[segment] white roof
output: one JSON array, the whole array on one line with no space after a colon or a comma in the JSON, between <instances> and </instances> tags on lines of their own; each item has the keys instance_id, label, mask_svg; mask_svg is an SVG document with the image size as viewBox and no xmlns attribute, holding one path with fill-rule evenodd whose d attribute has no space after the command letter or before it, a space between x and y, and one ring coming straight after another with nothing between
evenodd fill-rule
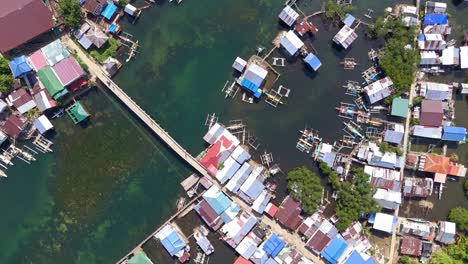
<instances>
[{"instance_id":1,"label":"white roof","mask_svg":"<svg viewBox=\"0 0 468 264\"><path fill-rule=\"evenodd\" d=\"M225 238L231 239L233 243L227 242L231 245L233 244L237 246L241 241L250 231L254 227L257 222L257 218L254 216L249 214L248 212L244 211L241 215L232 221L226 224L221 228L221 232L225 234Z\"/></svg>"},{"instance_id":2,"label":"white roof","mask_svg":"<svg viewBox=\"0 0 468 264\"><path fill-rule=\"evenodd\" d=\"M215 123L208 131L203 138L206 142L210 144L214 144L221 136L224 132L225 128L218 123Z\"/></svg>"},{"instance_id":3,"label":"white roof","mask_svg":"<svg viewBox=\"0 0 468 264\"><path fill-rule=\"evenodd\" d=\"M413 129L413 133L411 133L415 136L423 137L427 138L440 139L442 138L442 127L426 127L419 125L414 125L412 131Z\"/></svg>"},{"instance_id":4,"label":"white roof","mask_svg":"<svg viewBox=\"0 0 468 264\"><path fill-rule=\"evenodd\" d=\"M128 14L133 16L134 14L137 10L138 9L134 6L130 4L127 4L125 7L124 11Z\"/></svg>"},{"instance_id":5,"label":"white roof","mask_svg":"<svg viewBox=\"0 0 468 264\"><path fill-rule=\"evenodd\" d=\"M417 15L417 10L416 6L412 6L406 5L407 6L403 6L403 14L410 14Z\"/></svg>"},{"instance_id":6,"label":"white roof","mask_svg":"<svg viewBox=\"0 0 468 264\"><path fill-rule=\"evenodd\" d=\"M425 37L426 41L443 41L443 36L440 34L425 34Z\"/></svg>"},{"instance_id":7,"label":"white roof","mask_svg":"<svg viewBox=\"0 0 468 264\"><path fill-rule=\"evenodd\" d=\"M374 199L379 200L384 200L390 202L401 204L402 201L401 196L401 192L397 192L389 190L381 189L382 188L377 188L377 190L373 197Z\"/></svg>"},{"instance_id":8,"label":"white roof","mask_svg":"<svg viewBox=\"0 0 468 264\"><path fill-rule=\"evenodd\" d=\"M375 219L374 221L373 228L375 229L389 233L393 233L394 232L393 227L393 222L395 217L392 215L381 213L376 213Z\"/></svg>"},{"instance_id":9,"label":"white roof","mask_svg":"<svg viewBox=\"0 0 468 264\"><path fill-rule=\"evenodd\" d=\"M1 131L0 132L0 144L1 144L7 140L8 138L8 136L4 133Z\"/></svg>"},{"instance_id":10,"label":"white roof","mask_svg":"<svg viewBox=\"0 0 468 264\"><path fill-rule=\"evenodd\" d=\"M239 146L237 146L233 152L232 151L231 157L233 157L237 162L241 164L250 159L251 157L251 156L248 151L244 149L240 144Z\"/></svg>"},{"instance_id":11,"label":"white roof","mask_svg":"<svg viewBox=\"0 0 468 264\"><path fill-rule=\"evenodd\" d=\"M7 107L7 106L6 102L2 99L0 99L0 113L4 111Z\"/></svg>"},{"instance_id":12,"label":"white roof","mask_svg":"<svg viewBox=\"0 0 468 264\"><path fill-rule=\"evenodd\" d=\"M45 115L41 115L40 117L35 120L34 121L33 123L40 133L42 134L49 130L53 129L53 125Z\"/></svg>"},{"instance_id":13,"label":"white roof","mask_svg":"<svg viewBox=\"0 0 468 264\"><path fill-rule=\"evenodd\" d=\"M367 165L365 165L364 170L364 172L372 177L379 178L381 178L391 180L395 180L399 181L400 177L400 173L398 171L385 168L376 167Z\"/></svg>"},{"instance_id":14,"label":"white roof","mask_svg":"<svg viewBox=\"0 0 468 264\"><path fill-rule=\"evenodd\" d=\"M42 112L46 111L47 109L52 108L52 106L44 90L42 90L38 93L34 94L33 98L37 101L36 102L38 109Z\"/></svg>"},{"instance_id":15,"label":"white roof","mask_svg":"<svg viewBox=\"0 0 468 264\"><path fill-rule=\"evenodd\" d=\"M237 193L242 184L243 184L253 169L248 163L244 163L242 166L234 175L226 185L226 188L230 191L234 193Z\"/></svg>"},{"instance_id":16,"label":"white roof","mask_svg":"<svg viewBox=\"0 0 468 264\"><path fill-rule=\"evenodd\" d=\"M241 165L235 161L232 157L230 157L224 162L223 167L223 168L216 173L216 177L221 184L223 184L227 182L236 172L240 167Z\"/></svg>"},{"instance_id":17,"label":"white roof","mask_svg":"<svg viewBox=\"0 0 468 264\"><path fill-rule=\"evenodd\" d=\"M261 85L269 72L265 69L254 63L251 63L247 68L244 78L248 79L251 82L258 86L262 86Z\"/></svg>"},{"instance_id":18,"label":"white roof","mask_svg":"<svg viewBox=\"0 0 468 264\"><path fill-rule=\"evenodd\" d=\"M27 102L16 109L18 110L20 114L23 114L27 112L35 107L36 107L36 103L31 98L31 100Z\"/></svg>"},{"instance_id":19,"label":"white roof","mask_svg":"<svg viewBox=\"0 0 468 264\"><path fill-rule=\"evenodd\" d=\"M264 212L272 197L272 195L265 189L257 198L253 203L252 205L252 209L256 211L257 213L261 214Z\"/></svg>"},{"instance_id":20,"label":"white roof","mask_svg":"<svg viewBox=\"0 0 468 264\"><path fill-rule=\"evenodd\" d=\"M235 250L243 257L246 259L250 259L250 257L254 254L257 249L257 244L254 239L249 236L247 236L239 243Z\"/></svg>"},{"instance_id":21,"label":"white roof","mask_svg":"<svg viewBox=\"0 0 468 264\"><path fill-rule=\"evenodd\" d=\"M285 23L289 26L291 26L296 20L299 16L299 14L289 6L287 5L286 5L279 15L278 17Z\"/></svg>"},{"instance_id":22,"label":"white roof","mask_svg":"<svg viewBox=\"0 0 468 264\"><path fill-rule=\"evenodd\" d=\"M232 201L231 202L229 206L221 215L221 219L222 219L224 223L228 223L232 221L237 215L240 211L241 209L239 205L236 202Z\"/></svg>"},{"instance_id":23,"label":"white roof","mask_svg":"<svg viewBox=\"0 0 468 264\"><path fill-rule=\"evenodd\" d=\"M237 57L234 62L232 66L235 69L240 72L242 72L247 64L247 62L243 59L239 57Z\"/></svg>"},{"instance_id":24,"label":"white roof","mask_svg":"<svg viewBox=\"0 0 468 264\"><path fill-rule=\"evenodd\" d=\"M345 24L335 36L334 35L333 41L338 44L342 45L345 49L349 47L354 41L358 36L353 29L346 25Z\"/></svg>"},{"instance_id":25,"label":"white roof","mask_svg":"<svg viewBox=\"0 0 468 264\"><path fill-rule=\"evenodd\" d=\"M370 84L364 88L366 94L371 104L375 103L391 95L392 91L391 92L391 87L393 84L392 80L388 77L384 77L386 78L381 79Z\"/></svg>"},{"instance_id":26,"label":"white roof","mask_svg":"<svg viewBox=\"0 0 468 264\"><path fill-rule=\"evenodd\" d=\"M465 69L468 68L468 46L463 46L459 48L460 50L460 65L461 69Z\"/></svg>"},{"instance_id":27,"label":"white roof","mask_svg":"<svg viewBox=\"0 0 468 264\"><path fill-rule=\"evenodd\" d=\"M329 153L333 151L333 146L330 144L326 143L322 143L320 150L321 153Z\"/></svg>"},{"instance_id":28,"label":"white roof","mask_svg":"<svg viewBox=\"0 0 468 264\"><path fill-rule=\"evenodd\" d=\"M456 234L456 224L452 222L444 221L442 221L440 222L444 224L442 226L443 230L441 230L445 233L452 234Z\"/></svg>"},{"instance_id":29,"label":"white roof","mask_svg":"<svg viewBox=\"0 0 468 264\"><path fill-rule=\"evenodd\" d=\"M459 49L452 46L451 46L449 47L448 47L442 51L442 58L441 56L442 64L445 65L455 65L459 63Z\"/></svg>"},{"instance_id":30,"label":"white roof","mask_svg":"<svg viewBox=\"0 0 468 264\"><path fill-rule=\"evenodd\" d=\"M295 31L291 30L281 39L281 46L282 46L287 50L290 55L295 55L297 52L304 44L294 32Z\"/></svg>"},{"instance_id":31,"label":"white roof","mask_svg":"<svg viewBox=\"0 0 468 264\"><path fill-rule=\"evenodd\" d=\"M439 57L439 55L434 51L423 51L420 53L421 57L421 63L419 64L428 65L433 65L440 64Z\"/></svg>"},{"instance_id":32,"label":"white roof","mask_svg":"<svg viewBox=\"0 0 468 264\"><path fill-rule=\"evenodd\" d=\"M255 176L251 174L240 188L243 193L244 193L252 199L256 199L261 193L265 187L264 187L263 183L259 180Z\"/></svg>"}]
</instances>

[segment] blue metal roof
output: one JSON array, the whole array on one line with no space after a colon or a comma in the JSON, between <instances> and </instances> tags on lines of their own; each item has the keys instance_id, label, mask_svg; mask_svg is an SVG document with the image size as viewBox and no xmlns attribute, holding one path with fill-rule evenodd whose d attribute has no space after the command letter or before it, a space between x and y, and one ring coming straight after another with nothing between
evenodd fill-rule
<instances>
[{"instance_id":1,"label":"blue metal roof","mask_svg":"<svg viewBox=\"0 0 468 264\"><path fill-rule=\"evenodd\" d=\"M384 141L391 143L398 144L398 145L401 144L404 134L405 133L401 132L390 130L388 130L385 132Z\"/></svg>"},{"instance_id":2,"label":"blue metal roof","mask_svg":"<svg viewBox=\"0 0 468 264\"><path fill-rule=\"evenodd\" d=\"M230 206L231 202L222 192L218 192L220 193L215 197L203 197L207 202L213 209L218 215L220 215Z\"/></svg>"},{"instance_id":3,"label":"blue metal roof","mask_svg":"<svg viewBox=\"0 0 468 264\"><path fill-rule=\"evenodd\" d=\"M176 253L185 248L185 243L183 242L175 231L171 232L166 238L162 239L161 242L165 248L169 253L173 257Z\"/></svg>"},{"instance_id":4,"label":"blue metal roof","mask_svg":"<svg viewBox=\"0 0 468 264\"><path fill-rule=\"evenodd\" d=\"M466 133L467 135L466 128L462 127L456 127L448 126L444 126L443 129L443 133L442 140L453 141L465 141Z\"/></svg>"},{"instance_id":5,"label":"blue metal roof","mask_svg":"<svg viewBox=\"0 0 468 264\"><path fill-rule=\"evenodd\" d=\"M114 3L110 2L108 2L105 9L102 11L101 15L103 16L107 19L111 19L111 18L117 9L117 7Z\"/></svg>"},{"instance_id":6,"label":"blue metal roof","mask_svg":"<svg viewBox=\"0 0 468 264\"><path fill-rule=\"evenodd\" d=\"M24 56L17 57L12 60L9 62L9 66L13 74L14 78L20 77L22 75L26 73L31 71L32 69L26 60L26 56L22 55Z\"/></svg>"},{"instance_id":7,"label":"blue metal roof","mask_svg":"<svg viewBox=\"0 0 468 264\"><path fill-rule=\"evenodd\" d=\"M343 20L343 23L348 26L351 27L355 20L355 17L348 13Z\"/></svg>"},{"instance_id":8,"label":"blue metal roof","mask_svg":"<svg viewBox=\"0 0 468 264\"><path fill-rule=\"evenodd\" d=\"M424 20L423 24L426 25L436 25L447 24L448 22L448 18L447 14L427 14L424 16Z\"/></svg>"},{"instance_id":9,"label":"blue metal roof","mask_svg":"<svg viewBox=\"0 0 468 264\"><path fill-rule=\"evenodd\" d=\"M109 32L115 33L116 32L116 28L117 28L116 24L113 23L109 25L108 28Z\"/></svg>"},{"instance_id":10,"label":"blue metal roof","mask_svg":"<svg viewBox=\"0 0 468 264\"><path fill-rule=\"evenodd\" d=\"M280 239L277 235L273 234L265 243L263 246L264 251L270 256L275 257L277 256L284 247L285 246L285 242Z\"/></svg>"},{"instance_id":11,"label":"blue metal roof","mask_svg":"<svg viewBox=\"0 0 468 264\"><path fill-rule=\"evenodd\" d=\"M341 235L337 235L328 245L321 254L328 262L332 264L336 264L338 260L344 252L348 246L347 242L344 239Z\"/></svg>"},{"instance_id":12,"label":"blue metal roof","mask_svg":"<svg viewBox=\"0 0 468 264\"><path fill-rule=\"evenodd\" d=\"M425 41L425 35L424 34L420 34L418 37L418 40L421 41Z\"/></svg>"},{"instance_id":13,"label":"blue metal roof","mask_svg":"<svg viewBox=\"0 0 468 264\"><path fill-rule=\"evenodd\" d=\"M317 56L316 57L313 53L309 53L305 58L304 61L312 67L315 72L321 65L322 65L320 61Z\"/></svg>"},{"instance_id":14,"label":"blue metal roof","mask_svg":"<svg viewBox=\"0 0 468 264\"><path fill-rule=\"evenodd\" d=\"M245 78L241 81L241 85L246 88L253 93L254 97L258 99L259 97L260 99L261 94L262 93L258 92L259 86L250 81Z\"/></svg>"},{"instance_id":15,"label":"blue metal roof","mask_svg":"<svg viewBox=\"0 0 468 264\"><path fill-rule=\"evenodd\" d=\"M364 260L364 259L357 251L353 250L352 254L350 256L344 263L345 264L375 264L375 262L372 257L370 257L366 260Z\"/></svg>"}]
</instances>

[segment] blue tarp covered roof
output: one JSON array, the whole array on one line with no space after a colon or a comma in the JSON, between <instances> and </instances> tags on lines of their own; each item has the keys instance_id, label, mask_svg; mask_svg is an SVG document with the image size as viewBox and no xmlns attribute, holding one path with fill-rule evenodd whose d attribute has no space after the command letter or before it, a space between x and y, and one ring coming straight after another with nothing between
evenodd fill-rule
<instances>
[{"instance_id":1,"label":"blue tarp covered roof","mask_svg":"<svg viewBox=\"0 0 468 264\"><path fill-rule=\"evenodd\" d=\"M263 246L263 249L269 256L276 257L284 247L285 246L285 242L280 239L277 235L273 234L265 243Z\"/></svg>"},{"instance_id":2,"label":"blue tarp covered roof","mask_svg":"<svg viewBox=\"0 0 468 264\"><path fill-rule=\"evenodd\" d=\"M418 37L418 40L421 41L425 41L425 35L424 34L420 34Z\"/></svg>"},{"instance_id":3,"label":"blue tarp covered roof","mask_svg":"<svg viewBox=\"0 0 468 264\"><path fill-rule=\"evenodd\" d=\"M426 14L424 17L424 25L434 25L447 24L448 20L448 16L445 14Z\"/></svg>"},{"instance_id":4,"label":"blue tarp covered roof","mask_svg":"<svg viewBox=\"0 0 468 264\"><path fill-rule=\"evenodd\" d=\"M375 262L372 257L370 257L366 260L364 260L364 259L357 251L353 250L352 254L350 256L344 263L345 264L375 264Z\"/></svg>"},{"instance_id":5,"label":"blue tarp covered roof","mask_svg":"<svg viewBox=\"0 0 468 264\"><path fill-rule=\"evenodd\" d=\"M343 20L343 23L348 26L351 27L355 20L355 17L348 13Z\"/></svg>"},{"instance_id":6,"label":"blue tarp covered roof","mask_svg":"<svg viewBox=\"0 0 468 264\"><path fill-rule=\"evenodd\" d=\"M315 72L321 65L322 65L320 61L317 56L316 57L313 53L309 53L305 58L304 61L312 67Z\"/></svg>"},{"instance_id":7,"label":"blue tarp covered roof","mask_svg":"<svg viewBox=\"0 0 468 264\"><path fill-rule=\"evenodd\" d=\"M176 253L185 248L185 243L183 242L175 231L173 231L170 235L165 238L161 240L161 242L165 248L169 253L173 257Z\"/></svg>"},{"instance_id":8,"label":"blue tarp covered roof","mask_svg":"<svg viewBox=\"0 0 468 264\"><path fill-rule=\"evenodd\" d=\"M111 19L111 18L117 9L117 7L114 3L110 2L108 2L105 8L102 12L101 15L103 16L107 19Z\"/></svg>"},{"instance_id":9,"label":"blue tarp covered roof","mask_svg":"<svg viewBox=\"0 0 468 264\"><path fill-rule=\"evenodd\" d=\"M26 73L31 71L32 69L26 60L26 56L22 55L24 56L17 57L12 60L9 62L9 66L13 74L14 78L20 77L22 75Z\"/></svg>"},{"instance_id":10,"label":"blue tarp covered roof","mask_svg":"<svg viewBox=\"0 0 468 264\"><path fill-rule=\"evenodd\" d=\"M245 78L241 81L241 85L246 88L253 93L254 97L256 98L260 98L261 94L262 93L258 92L259 86L250 81Z\"/></svg>"},{"instance_id":11,"label":"blue tarp covered roof","mask_svg":"<svg viewBox=\"0 0 468 264\"><path fill-rule=\"evenodd\" d=\"M344 252L348 246L348 245L344 239L341 235L337 235L328 245L321 254L329 263L336 264L338 260Z\"/></svg>"},{"instance_id":12,"label":"blue tarp covered roof","mask_svg":"<svg viewBox=\"0 0 468 264\"><path fill-rule=\"evenodd\" d=\"M465 141L466 133L466 128L462 127L456 127L448 126L444 126L443 129L443 133L442 140L453 141Z\"/></svg>"}]
</instances>

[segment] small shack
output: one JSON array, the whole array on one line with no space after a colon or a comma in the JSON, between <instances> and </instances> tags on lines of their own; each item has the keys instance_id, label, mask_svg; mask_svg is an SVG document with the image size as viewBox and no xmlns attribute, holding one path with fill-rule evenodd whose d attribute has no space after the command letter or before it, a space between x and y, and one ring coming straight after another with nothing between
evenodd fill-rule
<instances>
[{"instance_id":1,"label":"small shack","mask_svg":"<svg viewBox=\"0 0 468 264\"><path fill-rule=\"evenodd\" d=\"M293 9L288 5L286 5L279 15L278 17L287 25L291 27L295 22L299 16L299 14Z\"/></svg>"},{"instance_id":2,"label":"small shack","mask_svg":"<svg viewBox=\"0 0 468 264\"><path fill-rule=\"evenodd\" d=\"M162 228L154 237L159 240L160 240L163 246L172 257L177 256L177 257L181 257L183 255L186 245L177 232L171 225L168 224Z\"/></svg>"},{"instance_id":3,"label":"small shack","mask_svg":"<svg viewBox=\"0 0 468 264\"><path fill-rule=\"evenodd\" d=\"M304 44L300 38L295 34L293 30L289 30L287 34L283 36L280 42L281 46L290 54L288 55L294 56L304 45Z\"/></svg>"},{"instance_id":4,"label":"small shack","mask_svg":"<svg viewBox=\"0 0 468 264\"><path fill-rule=\"evenodd\" d=\"M385 232L391 234L395 232L398 219L396 216L383 213L377 213L370 216L369 223L373 224L373 228L377 230Z\"/></svg>"},{"instance_id":5,"label":"small shack","mask_svg":"<svg viewBox=\"0 0 468 264\"><path fill-rule=\"evenodd\" d=\"M388 77L379 80L372 83L365 87L364 86L364 91L368 100L370 104L373 104L382 100L388 97L392 94L393 90L393 84L392 80Z\"/></svg>"},{"instance_id":6,"label":"small shack","mask_svg":"<svg viewBox=\"0 0 468 264\"><path fill-rule=\"evenodd\" d=\"M315 71L316 71L322 66L321 61L318 59L319 58L312 53L310 53L305 57L304 61Z\"/></svg>"},{"instance_id":7,"label":"small shack","mask_svg":"<svg viewBox=\"0 0 468 264\"><path fill-rule=\"evenodd\" d=\"M239 57L237 57L234 62L232 66L234 69L240 72L243 72L247 64L247 62L243 59Z\"/></svg>"},{"instance_id":8,"label":"small shack","mask_svg":"<svg viewBox=\"0 0 468 264\"><path fill-rule=\"evenodd\" d=\"M417 257L421 256L422 248L422 241L419 239L412 237L403 237L401 241L400 252L401 254L413 256Z\"/></svg>"},{"instance_id":9,"label":"small shack","mask_svg":"<svg viewBox=\"0 0 468 264\"><path fill-rule=\"evenodd\" d=\"M406 118L408 113L408 110L409 100L405 98L399 97L397 97L393 99L391 109L391 115L394 116Z\"/></svg>"},{"instance_id":10,"label":"small shack","mask_svg":"<svg viewBox=\"0 0 468 264\"><path fill-rule=\"evenodd\" d=\"M34 120L33 124L40 134L44 134L48 131L53 129L53 125L45 115L41 115L41 116Z\"/></svg>"},{"instance_id":11,"label":"small shack","mask_svg":"<svg viewBox=\"0 0 468 264\"><path fill-rule=\"evenodd\" d=\"M439 228L435 240L445 244L451 244L455 243L456 231L456 224L452 222L443 221L439 221Z\"/></svg>"},{"instance_id":12,"label":"small shack","mask_svg":"<svg viewBox=\"0 0 468 264\"><path fill-rule=\"evenodd\" d=\"M108 20L112 20L111 19L116 11L117 10L117 6L112 2L107 2L107 4L104 9L100 14Z\"/></svg>"},{"instance_id":13,"label":"small shack","mask_svg":"<svg viewBox=\"0 0 468 264\"><path fill-rule=\"evenodd\" d=\"M336 35L334 36L333 41L337 44L341 46L345 49L346 49L356 40L358 36L352 28L347 25L344 25Z\"/></svg>"},{"instance_id":14,"label":"small shack","mask_svg":"<svg viewBox=\"0 0 468 264\"><path fill-rule=\"evenodd\" d=\"M355 17L348 13L342 21L343 23L349 27L351 27L355 20Z\"/></svg>"},{"instance_id":15,"label":"small shack","mask_svg":"<svg viewBox=\"0 0 468 264\"><path fill-rule=\"evenodd\" d=\"M72 120L74 124L77 124L83 121L89 117L89 114L84 108L81 104L80 102L75 102L74 104L66 109L66 111L69 116Z\"/></svg>"},{"instance_id":16,"label":"small shack","mask_svg":"<svg viewBox=\"0 0 468 264\"><path fill-rule=\"evenodd\" d=\"M249 91L252 92L254 97L259 99L262 93L262 92L260 88L262 85L267 76L268 72L266 69L254 63L251 63L247 68L244 76L240 83L241 85Z\"/></svg>"}]
</instances>

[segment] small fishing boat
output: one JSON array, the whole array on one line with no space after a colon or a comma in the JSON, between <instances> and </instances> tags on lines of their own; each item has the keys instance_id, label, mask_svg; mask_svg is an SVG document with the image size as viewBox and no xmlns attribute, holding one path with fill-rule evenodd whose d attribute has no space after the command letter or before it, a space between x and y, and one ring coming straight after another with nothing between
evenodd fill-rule
<instances>
[{"instance_id":1,"label":"small fishing boat","mask_svg":"<svg viewBox=\"0 0 468 264\"><path fill-rule=\"evenodd\" d=\"M214 248L210 241L208 240L207 235L206 229L204 230L203 230L200 228L199 228L195 230L193 235L198 245L206 255L209 255L213 253L214 252Z\"/></svg>"},{"instance_id":2,"label":"small fishing boat","mask_svg":"<svg viewBox=\"0 0 468 264\"><path fill-rule=\"evenodd\" d=\"M179 198L177 202L177 211L179 211L184 207L186 198L182 196L180 197Z\"/></svg>"},{"instance_id":3,"label":"small fishing boat","mask_svg":"<svg viewBox=\"0 0 468 264\"><path fill-rule=\"evenodd\" d=\"M350 122L349 123L343 122L343 123L349 131L351 133L355 136L357 136L361 138L365 138L364 137L359 131L357 127Z\"/></svg>"},{"instance_id":4,"label":"small fishing boat","mask_svg":"<svg viewBox=\"0 0 468 264\"><path fill-rule=\"evenodd\" d=\"M353 105L345 104L340 105L342 106L336 107L335 108L338 112L339 110L339 116L341 117L353 119L355 115L359 114L359 111L355 110L355 108Z\"/></svg>"},{"instance_id":5,"label":"small fishing boat","mask_svg":"<svg viewBox=\"0 0 468 264\"><path fill-rule=\"evenodd\" d=\"M0 177L7 177L7 174L2 170L0 170Z\"/></svg>"}]
</instances>

